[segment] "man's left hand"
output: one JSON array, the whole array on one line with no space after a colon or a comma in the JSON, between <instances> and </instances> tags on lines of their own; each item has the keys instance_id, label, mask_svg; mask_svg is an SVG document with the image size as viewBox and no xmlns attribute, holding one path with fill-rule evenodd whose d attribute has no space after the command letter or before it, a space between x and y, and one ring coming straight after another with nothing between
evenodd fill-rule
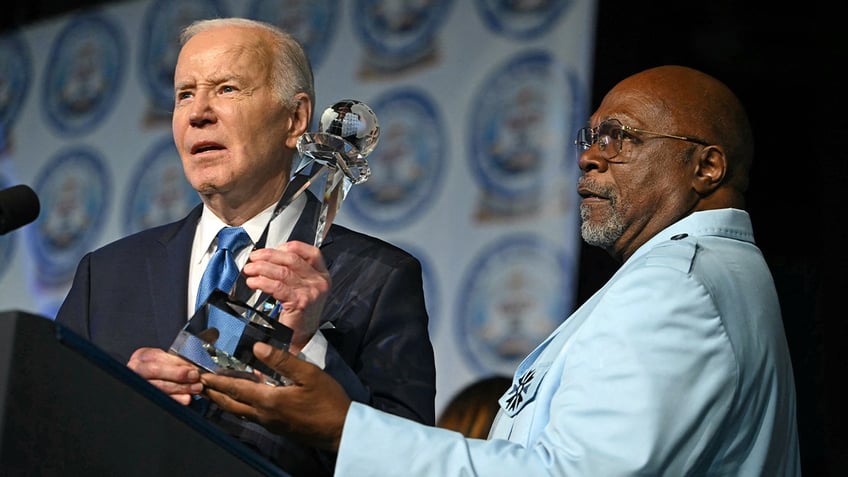
<instances>
[{"instance_id":1,"label":"man's left hand","mask_svg":"<svg viewBox=\"0 0 848 477\"><path fill-rule=\"evenodd\" d=\"M351 401L339 383L315 365L299 359L290 353L258 341L253 348L254 355L293 383L285 386L273 386L241 378L205 373L200 378L204 386L204 393L224 410L260 424L272 432L290 436L312 446L334 451L338 450L344 423Z\"/></svg>"}]
</instances>

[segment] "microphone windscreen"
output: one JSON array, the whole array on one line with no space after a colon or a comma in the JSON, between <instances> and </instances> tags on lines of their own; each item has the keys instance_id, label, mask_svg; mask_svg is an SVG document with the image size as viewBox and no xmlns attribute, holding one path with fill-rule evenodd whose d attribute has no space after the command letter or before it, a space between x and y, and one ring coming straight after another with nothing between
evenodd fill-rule
<instances>
[{"instance_id":1,"label":"microphone windscreen","mask_svg":"<svg viewBox=\"0 0 848 477\"><path fill-rule=\"evenodd\" d=\"M38 216L40 212L40 202L35 192L29 186L21 184L0 190L0 236L8 232L33 222Z\"/></svg>"}]
</instances>

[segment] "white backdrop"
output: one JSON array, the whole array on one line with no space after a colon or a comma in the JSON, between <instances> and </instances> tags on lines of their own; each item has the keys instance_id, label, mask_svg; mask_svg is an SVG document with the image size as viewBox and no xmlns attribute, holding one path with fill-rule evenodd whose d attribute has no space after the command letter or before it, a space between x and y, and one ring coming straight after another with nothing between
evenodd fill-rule
<instances>
[{"instance_id":1,"label":"white backdrop","mask_svg":"<svg viewBox=\"0 0 848 477\"><path fill-rule=\"evenodd\" d=\"M87 251L139 229L180 218L199 200L185 182L170 133L171 84L178 29L192 19L220 16L251 16L284 26L304 43L314 65L317 93L316 117L333 102L350 97L370 104L381 122L381 140L369 160L374 174L367 183L353 187L337 222L400 245L419 257L425 268L425 289L438 370L437 412L460 387L481 376L510 372L573 309L579 249L574 133L588 117L596 3L592 0L458 1L416 0L286 1L145 0L112 4L62 17L0 37L0 189L22 182L36 189L43 209L35 222L0 238L0 310L18 309L52 317L67 292L77 261Z\"/></svg>"}]
</instances>

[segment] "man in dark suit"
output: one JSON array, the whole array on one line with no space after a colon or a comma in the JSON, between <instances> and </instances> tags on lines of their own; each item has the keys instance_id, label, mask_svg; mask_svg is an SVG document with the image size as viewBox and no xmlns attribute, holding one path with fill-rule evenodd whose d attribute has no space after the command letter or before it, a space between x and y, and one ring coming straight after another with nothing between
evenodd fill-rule
<instances>
[{"instance_id":1,"label":"man in dark suit","mask_svg":"<svg viewBox=\"0 0 848 477\"><path fill-rule=\"evenodd\" d=\"M435 368L432 346L428 334L420 263L412 255L383 241L334 224L329 228L320 250L310 244L311 225L304 221L319 204L315 198L304 194L271 220L291 174L297 141L310 125L314 102L312 70L302 48L293 37L270 25L243 19L220 19L197 22L186 29L175 73L174 139L188 180L204 202L182 220L125 237L86 255L81 261L72 286L55 319L85 337L182 404L195 406L203 389L197 367L167 350L203 298L197 296L202 274L218 244L217 233L223 227L243 227L254 245L233 252L246 286L273 296L285 306L279 320L294 331L289 350L325 369L358 402L430 425L434 424ZM336 456L296 443L211 405L201 411L211 420L294 475L331 475Z\"/></svg>"}]
</instances>

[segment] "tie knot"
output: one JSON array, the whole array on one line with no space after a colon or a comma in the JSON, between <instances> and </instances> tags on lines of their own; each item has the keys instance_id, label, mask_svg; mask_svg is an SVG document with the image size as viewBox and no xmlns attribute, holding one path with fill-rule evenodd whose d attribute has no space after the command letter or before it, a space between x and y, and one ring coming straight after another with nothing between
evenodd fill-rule
<instances>
[{"instance_id":1,"label":"tie knot","mask_svg":"<svg viewBox=\"0 0 848 477\"><path fill-rule=\"evenodd\" d=\"M251 243L251 239L245 230L241 227L225 227L220 230L217 236L218 238L218 250L228 250L234 253Z\"/></svg>"}]
</instances>

